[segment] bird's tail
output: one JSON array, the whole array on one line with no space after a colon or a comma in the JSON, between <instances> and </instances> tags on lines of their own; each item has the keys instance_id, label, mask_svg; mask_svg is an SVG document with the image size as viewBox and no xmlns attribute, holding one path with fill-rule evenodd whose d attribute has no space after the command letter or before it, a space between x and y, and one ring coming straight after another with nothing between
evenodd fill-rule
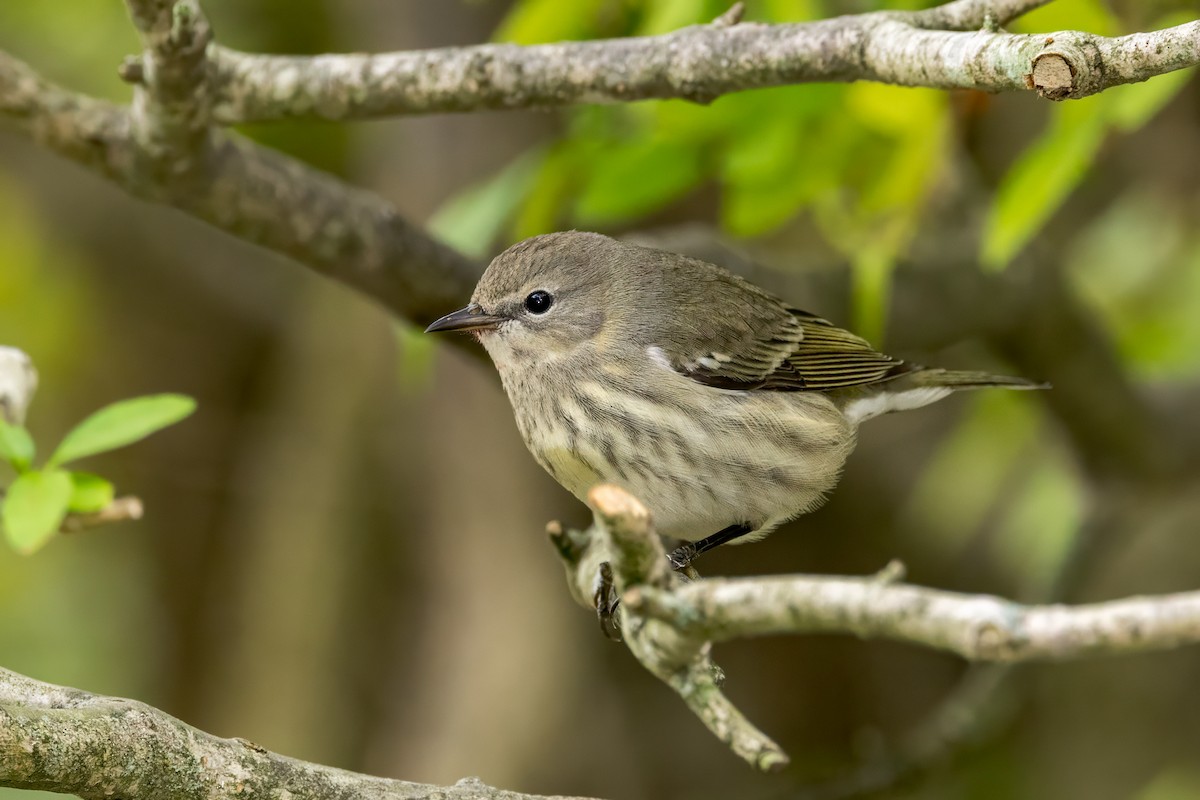
<instances>
[{"instance_id":1,"label":"bird's tail","mask_svg":"<svg viewBox=\"0 0 1200 800\"><path fill-rule=\"evenodd\" d=\"M905 384L908 388L921 387L945 387L953 390L997 387L1022 390L1037 390L1050 388L1049 384L1035 382L1022 378L996 375L979 371L960 371L935 368L918 368L896 379L895 384ZM889 388L887 383L882 388Z\"/></svg>"},{"instance_id":2,"label":"bird's tail","mask_svg":"<svg viewBox=\"0 0 1200 800\"><path fill-rule=\"evenodd\" d=\"M1024 390L1049 389L1049 384L1036 382L1021 378L995 375L978 371L960 371L916 366L893 379L866 387L862 393L847 399L842 409L843 414L854 424L894 411L915 409L940 400L954 391L983 388L1000 388Z\"/></svg>"}]
</instances>

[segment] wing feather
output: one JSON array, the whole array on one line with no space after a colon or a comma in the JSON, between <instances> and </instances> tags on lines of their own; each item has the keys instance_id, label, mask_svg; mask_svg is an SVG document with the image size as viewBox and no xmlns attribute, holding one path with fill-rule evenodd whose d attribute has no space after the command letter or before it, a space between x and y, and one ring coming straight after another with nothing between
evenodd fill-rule
<instances>
[{"instance_id":1,"label":"wing feather","mask_svg":"<svg viewBox=\"0 0 1200 800\"><path fill-rule=\"evenodd\" d=\"M669 303L671 311L658 317L648 340L641 343L665 355L672 368L702 384L724 389L784 391L827 391L882 382L914 369L896 358L877 352L866 340L811 313L791 307L756 286L710 264L693 259L648 251L658 270L674 272ZM705 313L716 301L722 305L722 314Z\"/></svg>"},{"instance_id":2,"label":"wing feather","mask_svg":"<svg viewBox=\"0 0 1200 800\"><path fill-rule=\"evenodd\" d=\"M724 389L785 391L827 391L884 382L910 370L903 361L874 350L866 340L819 317L797 309L783 308L784 313L772 319L756 320L759 325L742 327L736 336L710 336L712 348L676 361L674 368L703 384Z\"/></svg>"}]
</instances>

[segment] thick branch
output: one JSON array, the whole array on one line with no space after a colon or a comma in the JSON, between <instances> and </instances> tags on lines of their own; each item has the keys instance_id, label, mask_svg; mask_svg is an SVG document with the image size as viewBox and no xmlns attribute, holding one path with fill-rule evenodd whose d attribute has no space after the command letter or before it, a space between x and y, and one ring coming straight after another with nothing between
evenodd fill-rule
<instances>
[{"instance_id":1,"label":"thick branch","mask_svg":"<svg viewBox=\"0 0 1200 800\"><path fill-rule=\"evenodd\" d=\"M1161 31L1110 39L1076 31L1017 36L994 26L1043 2L954 3L922 13L875 12L804 23L772 25L750 23L695 26L659 36L525 46L498 44L377 54L324 55L312 57L257 55L213 47L215 116L226 124L300 117L346 120L410 114L541 107L671 98L708 102L728 93L750 89L813 82L875 81L906 86L977 89L991 92L1035 90L1048 99L1078 99L1109 88L1200 63L1200 21Z\"/></svg>"},{"instance_id":2,"label":"thick branch","mask_svg":"<svg viewBox=\"0 0 1200 800\"><path fill-rule=\"evenodd\" d=\"M0 114L11 118L36 143L92 169L138 197L171 205L237 237L290 256L320 273L361 291L402 317L422 325L464 302L480 273L477 265L404 219L383 198L353 187L288 157L237 136L213 132L200 178L187 180L188 192L177 191L163 173L139 168L141 148L133 132L130 110L69 92L45 80L25 64L0 51Z\"/></svg>"},{"instance_id":3,"label":"thick branch","mask_svg":"<svg viewBox=\"0 0 1200 800\"><path fill-rule=\"evenodd\" d=\"M952 652L971 660L1004 662L1069 659L1170 649L1200 642L1200 591L1074 606L1028 606L991 596L963 594L914 586L892 584L873 578L786 576L748 579L712 579L683 586L671 592L646 588L626 597L624 601L649 617L668 622L683 634L718 641L767 634L832 632L851 633L864 638L889 638Z\"/></svg>"},{"instance_id":4,"label":"thick branch","mask_svg":"<svg viewBox=\"0 0 1200 800\"><path fill-rule=\"evenodd\" d=\"M446 788L364 775L287 758L240 739L222 739L196 729L152 707L130 700L98 696L37 681L0 668L0 786L75 794L84 798L170 798L174 800L232 800L249 797L288 797L301 799L418 800L439 796L448 800L536 800L541 797L494 789L471 777ZM561 797L556 800L585 800Z\"/></svg>"}]
</instances>

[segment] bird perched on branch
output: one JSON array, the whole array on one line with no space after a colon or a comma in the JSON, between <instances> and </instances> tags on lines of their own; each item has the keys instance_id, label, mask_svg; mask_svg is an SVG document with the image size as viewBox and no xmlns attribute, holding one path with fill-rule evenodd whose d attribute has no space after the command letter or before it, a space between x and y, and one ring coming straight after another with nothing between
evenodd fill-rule
<instances>
[{"instance_id":1,"label":"bird perched on branch","mask_svg":"<svg viewBox=\"0 0 1200 800\"><path fill-rule=\"evenodd\" d=\"M687 542L671 555L675 566L683 568L697 555L719 544L758 540L783 522L815 508L836 483L862 421L885 413L924 406L960 389L991 387L1030 389L1040 386L1020 378L922 367L875 351L864 339L796 308L717 266L686 256L617 241L595 233L565 232L534 237L514 245L494 259L478 283L469 306L436 320L427 331L469 331L479 339L496 365L525 442L539 464L580 500L596 483L612 482L635 494L651 511L660 534Z\"/></svg>"}]
</instances>

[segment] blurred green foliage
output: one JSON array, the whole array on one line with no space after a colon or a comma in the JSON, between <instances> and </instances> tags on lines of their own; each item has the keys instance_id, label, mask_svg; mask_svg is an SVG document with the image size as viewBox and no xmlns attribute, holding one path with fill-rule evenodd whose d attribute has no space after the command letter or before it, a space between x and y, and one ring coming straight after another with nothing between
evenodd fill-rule
<instances>
[{"instance_id":1,"label":"blurred green foliage","mask_svg":"<svg viewBox=\"0 0 1200 800\"><path fill-rule=\"evenodd\" d=\"M1159 775L1137 795L1136 800L1193 800L1200 795L1200 772L1194 765L1189 763L1165 770Z\"/></svg>"},{"instance_id":2,"label":"blurred green foliage","mask_svg":"<svg viewBox=\"0 0 1200 800\"><path fill-rule=\"evenodd\" d=\"M68 512L87 513L99 511L113 501L114 488L111 482L94 474L62 469L63 464L123 447L138 441L189 416L195 409L195 400L181 395L161 394L115 402L91 414L68 432L41 469L31 467L37 452L33 440L25 427L0 420L0 456L16 473L15 479L6 487L0 510L5 537L13 548L24 555L41 549L60 528Z\"/></svg>"},{"instance_id":3,"label":"blurred green foliage","mask_svg":"<svg viewBox=\"0 0 1200 800\"><path fill-rule=\"evenodd\" d=\"M1161 193L1148 188L1117 198L1112 205L1078 236L1068 258L1069 274L1080 295L1100 313L1116 342L1125 364L1141 378L1160 380L1194 378L1200 349L1200 314L1196 313L1200 296L1200 231L1189 209L1171 202Z\"/></svg>"}]
</instances>

